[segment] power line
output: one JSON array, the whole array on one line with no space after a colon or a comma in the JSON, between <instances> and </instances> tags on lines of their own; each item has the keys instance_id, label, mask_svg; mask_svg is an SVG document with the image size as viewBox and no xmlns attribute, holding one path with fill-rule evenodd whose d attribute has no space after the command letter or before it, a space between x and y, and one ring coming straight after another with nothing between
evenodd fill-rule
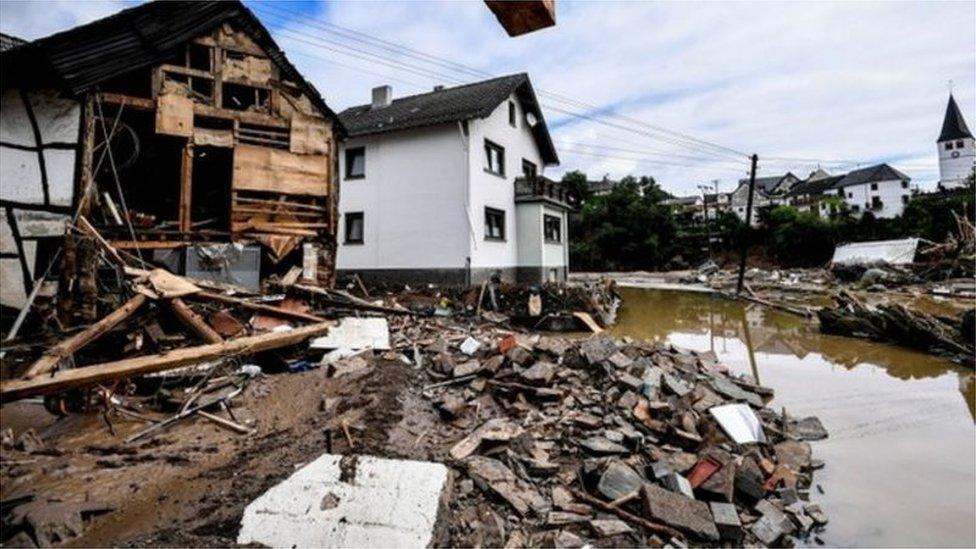
<instances>
[{"instance_id":1,"label":"power line","mask_svg":"<svg viewBox=\"0 0 976 549\"><path fill-rule=\"evenodd\" d=\"M261 8L272 8L279 13L265 13L287 23L296 23L306 26L340 34L347 38L392 52L401 54L454 71L482 77L493 77L490 73L372 36L365 33L337 25L318 21L309 21L302 19L296 21L288 20L281 12L302 16L298 12L270 4L261 4ZM617 113L609 113L609 116L667 135L668 139L644 131L640 134L651 138L715 155L733 155L738 159L747 155L739 151ZM317 36L292 29L286 29L290 32L301 34L325 42L337 45L381 60L375 61L390 66L390 63L403 65L408 71L428 77L442 78L449 81L462 82L462 80L420 66L391 59ZM556 93L539 88L540 95L548 96L559 102L590 110L601 110L599 107ZM561 112L574 117L580 114L562 108ZM347 52L338 52L350 55L356 56ZM699 150L703 147L709 147L705 150ZM590 117L591 122L596 120ZM614 127L620 128L619 124Z\"/></svg>"}]
</instances>

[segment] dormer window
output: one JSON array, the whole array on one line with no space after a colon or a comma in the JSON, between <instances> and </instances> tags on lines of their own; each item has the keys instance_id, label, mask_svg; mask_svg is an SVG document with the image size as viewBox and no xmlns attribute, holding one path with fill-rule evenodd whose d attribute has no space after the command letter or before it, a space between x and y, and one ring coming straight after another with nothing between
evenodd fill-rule
<instances>
[{"instance_id":1,"label":"dormer window","mask_svg":"<svg viewBox=\"0 0 976 549\"><path fill-rule=\"evenodd\" d=\"M964 141L962 140L957 140L955 143L955 145L957 149L961 149L964 148Z\"/></svg>"},{"instance_id":2,"label":"dormer window","mask_svg":"<svg viewBox=\"0 0 976 549\"><path fill-rule=\"evenodd\" d=\"M517 127L517 115L515 103L512 101L508 101L508 110L509 124L513 127Z\"/></svg>"},{"instance_id":3,"label":"dormer window","mask_svg":"<svg viewBox=\"0 0 976 549\"><path fill-rule=\"evenodd\" d=\"M945 150L952 150L953 148L953 143L950 141L945 144Z\"/></svg>"}]
</instances>

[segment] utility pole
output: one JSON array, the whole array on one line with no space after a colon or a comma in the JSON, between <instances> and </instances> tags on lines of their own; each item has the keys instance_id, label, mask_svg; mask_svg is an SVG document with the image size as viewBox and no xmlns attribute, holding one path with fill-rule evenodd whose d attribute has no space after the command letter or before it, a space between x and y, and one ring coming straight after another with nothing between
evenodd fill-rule
<instances>
[{"instance_id":1,"label":"utility pole","mask_svg":"<svg viewBox=\"0 0 976 549\"><path fill-rule=\"evenodd\" d=\"M751 165L748 194L745 223L745 229L741 245L741 252L736 294L741 294L743 287L748 245L748 239L746 238L751 227L751 223L754 191L758 158L757 154L751 155Z\"/></svg>"},{"instance_id":2,"label":"utility pole","mask_svg":"<svg viewBox=\"0 0 976 549\"><path fill-rule=\"evenodd\" d=\"M708 216L707 196L705 191L710 189L707 185L698 185L698 188L702 191L704 220L706 236L706 243L708 254L708 258L712 260L712 253L709 221Z\"/></svg>"}]
</instances>

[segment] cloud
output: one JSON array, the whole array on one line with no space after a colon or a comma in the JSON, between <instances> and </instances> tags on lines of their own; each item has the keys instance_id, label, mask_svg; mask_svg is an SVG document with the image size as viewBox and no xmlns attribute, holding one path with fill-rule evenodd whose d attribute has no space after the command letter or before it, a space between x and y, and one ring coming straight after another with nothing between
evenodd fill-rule
<instances>
[{"instance_id":1,"label":"cloud","mask_svg":"<svg viewBox=\"0 0 976 549\"><path fill-rule=\"evenodd\" d=\"M694 193L698 183L718 178L727 190L747 171L746 158L617 119L614 123L634 127L629 131L566 115L556 108L578 111L604 120L610 112L746 153L759 153L762 175L790 170L804 176L817 162L777 160L781 158L891 162L924 187L932 188L938 176L935 140L941 126L950 78L955 83L954 94L972 128L976 123L976 2L863 3L843 2L558 2L557 26L516 38L508 37L482 2L431 1L361 2L246 2L271 29L282 48L336 110L369 101L370 87L392 83L395 97L428 90L434 85L477 80L472 72L410 58L393 44L367 45L329 25L335 24L496 75L528 71L539 93L563 164L547 172L552 175L579 168L594 177L653 174L667 190L680 194ZM33 39L119 10L126 2L24 2L0 1L0 21L5 32ZM554 92L590 106L562 102L543 92Z\"/></svg>"}]
</instances>

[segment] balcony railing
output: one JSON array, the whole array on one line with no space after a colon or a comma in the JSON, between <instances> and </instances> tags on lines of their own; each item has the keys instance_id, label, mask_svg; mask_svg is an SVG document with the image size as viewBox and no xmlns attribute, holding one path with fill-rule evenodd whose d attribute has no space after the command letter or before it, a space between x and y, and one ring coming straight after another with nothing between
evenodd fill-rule
<instances>
[{"instance_id":1,"label":"balcony railing","mask_svg":"<svg viewBox=\"0 0 976 549\"><path fill-rule=\"evenodd\" d=\"M532 178L520 177L515 180L515 202L546 201L568 208L575 208L577 204L577 199L563 184L546 178L542 176L537 176Z\"/></svg>"}]
</instances>

